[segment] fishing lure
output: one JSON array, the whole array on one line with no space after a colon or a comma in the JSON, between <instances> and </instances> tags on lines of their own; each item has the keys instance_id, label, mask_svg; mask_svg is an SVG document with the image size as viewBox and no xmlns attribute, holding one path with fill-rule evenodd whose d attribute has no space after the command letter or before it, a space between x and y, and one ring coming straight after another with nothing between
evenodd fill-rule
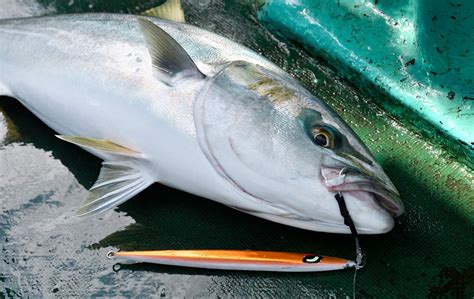
<instances>
[{"instance_id":1,"label":"fishing lure","mask_svg":"<svg viewBox=\"0 0 474 299\"><path fill-rule=\"evenodd\" d=\"M160 250L158 251L144 251L118 252L110 251L107 255L108 258L117 258L134 261L176 266L228 270L261 271L288 272L313 272L339 270L356 267L356 262L340 258L324 256L312 254L281 252L245 250Z\"/></svg>"}]
</instances>

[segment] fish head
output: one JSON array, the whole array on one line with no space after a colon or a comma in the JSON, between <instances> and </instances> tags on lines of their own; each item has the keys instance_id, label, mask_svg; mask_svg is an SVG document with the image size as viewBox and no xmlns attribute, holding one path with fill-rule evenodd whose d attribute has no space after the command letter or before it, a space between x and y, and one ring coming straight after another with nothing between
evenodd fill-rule
<instances>
[{"instance_id":1,"label":"fish head","mask_svg":"<svg viewBox=\"0 0 474 299\"><path fill-rule=\"evenodd\" d=\"M233 187L234 194L229 194L233 207L263 218L285 224L310 230L339 233L349 233L349 229L344 224L335 195L340 192L344 195L347 207L360 233L371 234L382 233L391 230L394 224L393 217L403 214L403 206L396 188L359 138L332 109L305 89L295 80L281 71L273 71L247 62L237 61L225 66L207 82L195 106L195 117L198 139L204 153L217 172Z\"/></svg>"}]
</instances>

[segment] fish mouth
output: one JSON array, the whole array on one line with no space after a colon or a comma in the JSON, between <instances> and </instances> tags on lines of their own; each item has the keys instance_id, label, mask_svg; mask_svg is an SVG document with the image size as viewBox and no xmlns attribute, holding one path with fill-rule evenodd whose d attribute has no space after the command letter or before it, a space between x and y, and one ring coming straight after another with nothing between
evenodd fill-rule
<instances>
[{"instance_id":1,"label":"fish mouth","mask_svg":"<svg viewBox=\"0 0 474 299\"><path fill-rule=\"evenodd\" d=\"M374 195L380 205L390 213L393 217L397 217L403 214L404 210L404 206L401 200L400 195L388 178L383 172L378 174L377 176L366 171L362 171L351 166L347 166L337 168L323 167L321 171L322 179L323 182L330 192L343 192L360 191L370 193Z\"/></svg>"}]
</instances>

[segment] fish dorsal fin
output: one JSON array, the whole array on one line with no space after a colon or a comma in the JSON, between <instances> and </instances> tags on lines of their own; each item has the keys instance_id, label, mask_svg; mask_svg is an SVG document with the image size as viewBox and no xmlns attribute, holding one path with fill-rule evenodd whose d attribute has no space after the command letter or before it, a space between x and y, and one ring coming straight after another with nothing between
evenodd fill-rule
<instances>
[{"instance_id":1,"label":"fish dorsal fin","mask_svg":"<svg viewBox=\"0 0 474 299\"><path fill-rule=\"evenodd\" d=\"M159 79L169 85L174 85L180 79L188 77L198 77L203 78L205 77L199 70L187 52L166 32L152 22L144 18L139 17L138 20L146 42L152 62L153 67Z\"/></svg>"},{"instance_id":2,"label":"fish dorsal fin","mask_svg":"<svg viewBox=\"0 0 474 299\"><path fill-rule=\"evenodd\" d=\"M79 209L78 214L82 215L102 213L115 207L126 201L145 189L155 181L146 169L143 156L138 152L113 142L94 138L58 135L57 137L87 149L107 153L111 161L104 161L98 178L94 185L90 189L86 198Z\"/></svg>"},{"instance_id":3,"label":"fish dorsal fin","mask_svg":"<svg viewBox=\"0 0 474 299\"><path fill-rule=\"evenodd\" d=\"M180 0L168 0L163 4L154 8L148 10L142 13L142 15L155 17L168 20L185 23L185 18L183 9L182 9Z\"/></svg>"}]
</instances>

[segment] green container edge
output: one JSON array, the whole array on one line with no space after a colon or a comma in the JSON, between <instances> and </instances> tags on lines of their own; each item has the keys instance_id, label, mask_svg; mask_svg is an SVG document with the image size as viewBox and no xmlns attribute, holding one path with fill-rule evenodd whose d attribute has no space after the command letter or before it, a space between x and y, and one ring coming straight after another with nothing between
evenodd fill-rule
<instances>
[{"instance_id":1,"label":"green container edge","mask_svg":"<svg viewBox=\"0 0 474 299\"><path fill-rule=\"evenodd\" d=\"M474 113L471 98L474 88L470 88L471 79L470 75L474 73L474 63L469 64L464 72L453 75L445 74L444 78L434 79L426 75L427 69L442 66L447 63L451 65L464 64L474 56L474 52L456 61L446 61L441 58L434 60L428 67L426 63L413 64L428 57L431 46L422 47L423 43L433 45L435 52L451 50L437 46L437 41L428 34L434 25L424 25L426 18L449 6L454 10L464 6L467 11L474 11L474 2L458 1L461 7L452 7L446 0L429 1L422 0L415 2L404 0L393 1L384 6L376 0L366 1L316 1L300 0L296 1L268 0L261 7L258 13L259 19L272 31L287 39L296 40L314 55L322 58L343 77L368 94L385 110L403 122L411 124L411 129L417 133L421 133L450 151L457 159L474 169ZM424 27L419 30L423 33L423 37L414 36L414 32L409 33L418 41L407 42L403 47L398 45L403 37L398 37L388 46L393 24L389 23L404 19L407 24L421 23L416 28ZM360 38L360 44L351 47L352 40ZM413 25L406 25L407 30L415 31ZM425 12L420 17L415 12L421 9ZM432 93L420 96L425 89ZM377 56L377 44L382 55ZM446 11L445 16L454 13ZM450 16L448 22L455 21ZM382 51L385 47L392 51ZM449 115L447 111L457 111ZM428 9L439 11L426 12ZM452 95L454 89L454 98L449 99ZM358 30L364 25L364 30ZM364 50L361 44L369 50ZM382 65L383 60L388 63ZM474 27L474 17L472 21Z\"/></svg>"}]
</instances>

